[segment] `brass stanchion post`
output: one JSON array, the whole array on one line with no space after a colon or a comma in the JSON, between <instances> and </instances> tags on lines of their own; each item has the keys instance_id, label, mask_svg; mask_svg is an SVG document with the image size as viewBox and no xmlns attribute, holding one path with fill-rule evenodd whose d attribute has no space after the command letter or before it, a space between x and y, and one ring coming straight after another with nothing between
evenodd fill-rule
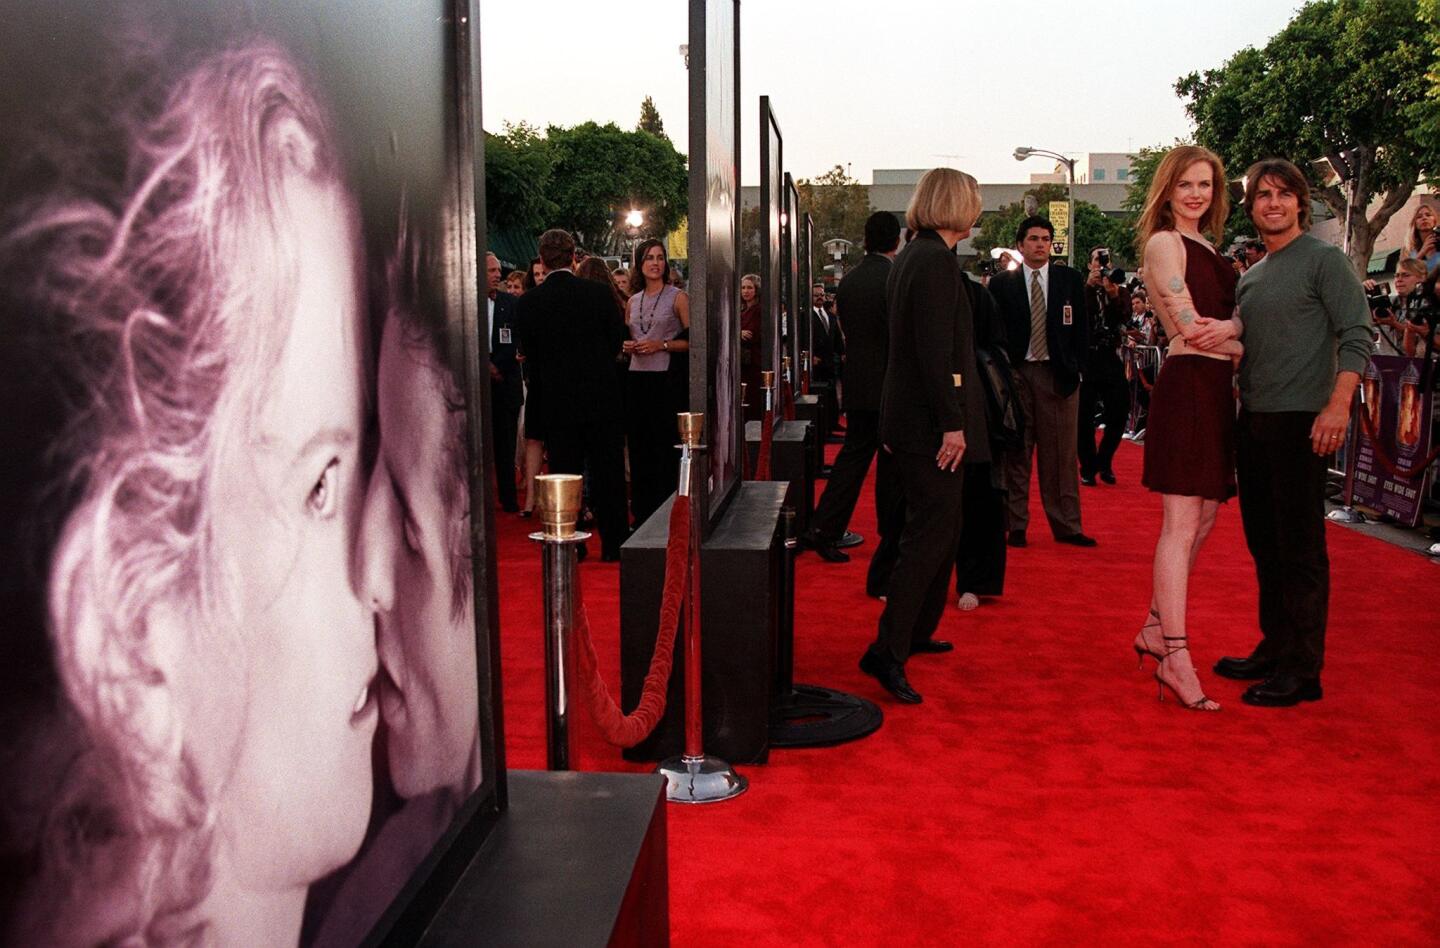
<instances>
[{"instance_id":1,"label":"brass stanchion post","mask_svg":"<svg viewBox=\"0 0 1440 948\"><path fill-rule=\"evenodd\" d=\"M536 478L537 502L543 530L530 534L530 539L542 544L542 555L545 628L545 674L547 767L551 770L570 770L576 757L571 716L572 698L576 676L576 654L572 635L575 627L577 548L590 534L575 529L582 501L582 477L578 475L541 475Z\"/></svg>"},{"instance_id":2,"label":"brass stanchion post","mask_svg":"<svg viewBox=\"0 0 1440 948\"><path fill-rule=\"evenodd\" d=\"M707 803L729 799L745 791L749 782L722 759L705 755L703 748L703 704L701 690L701 614L700 525L697 521L697 509L691 505L690 540L687 556L688 593L685 605L685 739L683 755L662 761L656 770L667 779L667 801L681 803ZM681 459L678 495L692 498L695 479L694 456L702 451L703 413L679 413Z\"/></svg>"},{"instance_id":3,"label":"brass stanchion post","mask_svg":"<svg viewBox=\"0 0 1440 948\"><path fill-rule=\"evenodd\" d=\"M762 370L761 374L762 380L762 388L764 392L764 399L763 410L769 412L774 411L775 374L773 370Z\"/></svg>"}]
</instances>

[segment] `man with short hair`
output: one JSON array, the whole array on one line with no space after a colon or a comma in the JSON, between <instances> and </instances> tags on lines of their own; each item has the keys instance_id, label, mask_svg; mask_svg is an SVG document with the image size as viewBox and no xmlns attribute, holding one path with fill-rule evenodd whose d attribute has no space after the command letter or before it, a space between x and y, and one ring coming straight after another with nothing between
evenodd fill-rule
<instances>
[{"instance_id":1,"label":"man with short hair","mask_svg":"<svg viewBox=\"0 0 1440 948\"><path fill-rule=\"evenodd\" d=\"M813 382L832 384L839 375L841 359L845 350L845 341L838 322L826 308L826 290L822 283L814 283L811 293L811 322L810 377Z\"/></svg>"},{"instance_id":2,"label":"man with short hair","mask_svg":"<svg viewBox=\"0 0 1440 948\"><path fill-rule=\"evenodd\" d=\"M581 474L588 470L591 505L602 542L602 560L618 562L620 546L628 535L624 476L622 406L619 377L614 368L628 330L617 316L613 288L577 277L570 268L576 244L568 231L552 229L541 235L538 251L546 274L543 282L516 302L515 309L528 370L544 395L537 425L544 433L551 472Z\"/></svg>"},{"instance_id":3,"label":"man with short hair","mask_svg":"<svg viewBox=\"0 0 1440 948\"><path fill-rule=\"evenodd\" d=\"M1253 239L1246 242L1243 247L1243 252L1246 270L1253 267L1265 257L1267 251L1264 242L1258 239Z\"/></svg>"},{"instance_id":4,"label":"man with short hair","mask_svg":"<svg viewBox=\"0 0 1440 948\"><path fill-rule=\"evenodd\" d=\"M1105 270L1109 252L1096 247L1091 254L1086 290L1087 317L1089 321L1089 351L1080 389L1077 446L1081 484L1094 487L1097 476L1107 484L1116 484L1113 459L1122 438L1130 409L1129 389L1119 351L1131 313L1130 291L1125 287L1125 273L1123 269ZM1104 430L1098 448L1096 443L1097 413L1103 413Z\"/></svg>"},{"instance_id":5,"label":"man with short hair","mask_svg":"<svg viewBox=\"0 0 1440 948\"><path fill-rule=\"evenodd\" d=\"M888 329L886 284L899 243L899 223L890 212L876 212L866 221L864 243L866 254L862 262L843 277L836 293L836 316L848 347L843 367L844 407L847 419L844 440L803 542L828 562L846 562L850 557L835 546L846 531L871 464L879 447L879 412L888 352ZM877 482L877 498L891 488L889 476L883 489Z\"/></svg>"},{"instance_id":6,"label":"man with short hair","mask_svg":"<svg viewBox=\"0 0 1440 948\"><path fill-rule=\"evenodd\" d=\"M1310 191L1303 172L1287 160L1267 158L1246 171L1245 207L1266 246L1267 255L1243 276L1236 291L1244 329L1245 354L1239 371L1241 406L1237 427L1237 475L1243 528L1256 567L1262 640L1247 658L1222 657L1213 670L1226 678L1260 681L1241 695L1246 704L1275 707L1320 700L1329 592L1329 569L1324 520L1328 458L1340 445L1349 422L1352 397L1371 352L1370 315L1361 285L1343 251L1306 233L1310 215ZM1197 319L1197 327L1220 340L1240 333L1231 320Z\"/></svg>"},{"instance_id":7,"label":"man with short hair","mask_svg":"<svg viewBox=\"0 0 1440 948\"><path fill-rule=\"evenodd\" d=\"M517 355L518 339L515 330L515 297L501 290L501 263L495 254L487 252L486 261L488 294L487 311L490 364L492 423L497 492L502 509L509 513L518 513L515 458L518 433L518 416L524 400L521 370Z\"/></svg>"},{"instance_id":8,"label":"man with short hair","mask_svg":"<svg viewBox=\"0 0 1440 948\"><path fill-rule=\"evenodd\" d=\"M1083 279L1076 271L1050 259L1054 227L1045 217L1031 216L1020 222L1015 239L1023 261L1022 266L996 275L988 285L1005 321L1007 345L1014 372L1015 387L1025 419L1024 448L1008 453L1005 473L1008 493L1009 545L1022 548L1026 543L1032 459L1038 454L1041 499L1052 533L1058 542L1085 547L1096 546L1096 541L1082 532L1077 455L1080 375L1089 350Z\"/></svg>"}]
</instances>

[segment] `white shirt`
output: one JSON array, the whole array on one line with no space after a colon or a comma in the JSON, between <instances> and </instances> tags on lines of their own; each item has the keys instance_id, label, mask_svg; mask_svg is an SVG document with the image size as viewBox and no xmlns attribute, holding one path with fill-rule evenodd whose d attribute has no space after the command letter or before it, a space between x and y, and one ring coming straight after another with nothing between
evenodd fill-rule
<instances>
[{"instance_id":1,"label":"white shirt","mask_svg":"<svg viewBox=\"0 0 1440 948\"><path fill-rule=\"evenodd\" d=\"M487 339L491 340L490 345L493 346L495 337L495 301L494 297L487 297L487 318L488 332Z\"/></svg>"},{"instance_id":2,"label":"white shirt","mask_svg":"<svg viewBox=\"0 0 1440 948\"><path fill-rule=\"evenodd\" d=\"M822 308L814 307L812 309L819 318L822 324L828 333L830 327L829 316L827 311Z\"/></svg>"},{"instance_id":3,"label":"white shirt","mask_svg":"<svg viewBox=\"0 0 1440 948\"><path fill-rule=\"evenodd\" d=\"M1033 278L1031 274L1039 274L1039 282L1041 290L1046 302L1046 308L1048 314L1048 291L1049 261L1038 269L1032 268L1028 263L1023 263L1021 270L1024 281L1024 291L1027 304L1030 298L1031 288ZM1034 349L1034 341L1032 337L1025 356L1026 361L1037 361Z\"/></svg>"}]
</instances>

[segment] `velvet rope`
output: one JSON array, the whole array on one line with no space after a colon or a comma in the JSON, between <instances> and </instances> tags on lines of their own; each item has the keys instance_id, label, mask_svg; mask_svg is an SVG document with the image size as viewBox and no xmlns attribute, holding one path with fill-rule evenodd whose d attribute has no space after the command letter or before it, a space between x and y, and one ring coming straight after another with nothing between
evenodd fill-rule
<instances>
[{"instance_id":1,"label":"velvet rope","mask_svg":"<svg viewBox=\"0 0 1440 948\"><path fill-rule=\"evenodd\" d=\"M785 380L782 384L782 406L783 418L786 420L794 420L796 416L796 410L794 392L793 387L789 381Z\"/></svg>"},{"instance_id":2,"label":"velvet rope","mask_svg":"<svg viewBox=\"0 0 1440 948\"><path fill-rule=\"evenodd\" d=\"M766 410L763 415L760 441L754 479L758 481L767 481L771 479L771 459L773 439L774 419L774 410Z\"/></svg>"},{"instance_id":3,"label":"velvet rope","mask_svg":"<svg viewBox=\"0 0 1440 948\"><path fill-rule=\"evenodd\" d=\"M1368 412L1362 410L1358 413L1365 433L1371 442L1374 455L1384 469L1392 476L1403 479L1412 479L1421 475L1440 455L1440 445L1436 446L1417 466L1407 469L1401 469L1386 453L1376 433L1372 427Z\"/></svg>"},{"instance_id":4,"label":"velvet rope","mask_svg":"<svg viewBox=\"0 0 1440 948\"><path fill-rule=\"evenodd\" d=\"M576 580L576 639L579 686L584 689L593 717L607 742L622 748L633 747L651 734L665 710L667 689L673 666L673 655L684 592L687 584L690 534L690 497L678 494L671 511L658 635L640 700L632 714L623 714L601 677L577 575Z\"/></svg>"}]
</instances>

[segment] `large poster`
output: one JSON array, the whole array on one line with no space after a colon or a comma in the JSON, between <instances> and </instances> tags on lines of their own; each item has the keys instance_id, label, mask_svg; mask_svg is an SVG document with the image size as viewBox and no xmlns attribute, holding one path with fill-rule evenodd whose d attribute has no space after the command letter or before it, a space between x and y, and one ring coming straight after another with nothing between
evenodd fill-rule
<instances>
[{"instance_id":1,"label":"large poster","mask_svg":"<svg viewBox=\"0 0 1440 948\"><path fill-rule=\"evenodd\" d=\"M354 944L424 879L470 815L494 810L499 777L493 734L488 548L471 544L486 517L480 467L474 208L465 3L102 0L85 4L0 0L0 559L0 725L6 734L0 788L0 942L20 944Z\"/></svg>"},{"instance_id":2,"label":"large poster","mask_svg":"<svg viewBox=\"0 0 1440 948\"><path fill-rule=\"evenodd\" d=\"M782 217L784 213L783 142L768 96L761 96L760 104L761 213L763 224L761 247L762 273L762 366L775 372L775 378L780 378L783 337L781 330L784 310L782 300Z\"/></svg>"},{"instance_id":3,"label":"large poster","mask_svg":"<svg viewBox=\"0 0 1440 948\"><path fill-rule=\"evenodd\" d=\"M1423 501L1424 471L1413 477L1401 477L1391 471L1407 472L1419 467L1430 452L1433 391L1422 385L1424 359L1377 355L1371 357L1362 380L1364 399L1354 427L1353 447L1355 451L1354 502L1367 506L1408 526L1414 526L1419 522ZM1380 460L1381 453L1390 463L1388 467ZM1372 440L1368 431L1374 431L1378 438Z\"/></svg>"},{"instance_id":4,"label":"large poster","mask_svg":"<svg viewBox=\"0 0 1440 948\"><path fill-rule=\"evenodd\" d=\"M718 516L738 479L740 425L739 372L739 54L739 0L690 0L690 219L689 244L691 316L690 402L692 409L706 412L705 441L709 448L708 473L701 496L706 524Z\"/></svg>"},{"instance_id":5,"label":"large poster","mask_svg":"<svg viewBox=\"0 0 1440 948\"><path fill-rule=\"evenodd\" d=\"M788 335L785 354L790 357L792 383L796 384L795 390L798 395L800 356L803 335L809 319L809 287L801 285L800 258L802 251L800 234L803 228L803 221L799 211L798 193L790 173L786 172L784 176L785 198L785 216L788 223L785 232L786 243L785 302L787 309L787 323Z\"/></svg>"}]
</instances>

